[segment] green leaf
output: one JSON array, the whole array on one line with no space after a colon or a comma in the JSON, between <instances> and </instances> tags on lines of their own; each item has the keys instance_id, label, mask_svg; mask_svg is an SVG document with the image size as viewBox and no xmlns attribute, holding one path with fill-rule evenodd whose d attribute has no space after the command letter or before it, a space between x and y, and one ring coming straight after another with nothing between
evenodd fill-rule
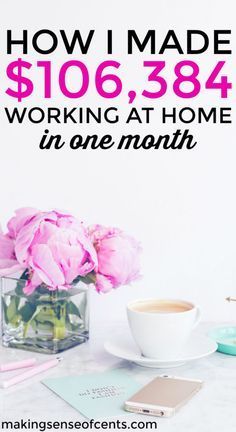
<instances>
[{"instance_id":1,"label":"green leaf","mask_svg":"<svg viewBox=\"0 0 236 432\"><path fill-rule=\"evenodd\" d=\"M39 304L38 308L38 312L35 318L37 321L38 322L44 323L45 322L49 322L53 323L55 319L55 312L51 305L52 304L50 304L46 306L45 304L41 304L41 307Z\"/></svg>"},{"instance_id":2,"label":"green leaf","mask_svg":"<svg viewBox=\"0 0 236 432\"><path fill-rule=\"evenodd\" d=\"M53 291L51 294L51 299L54 301L62 300L66 299L70 296L70 292L66 290L56 290L58 291Z\"/></svg>"},{"instance_id":3,"label":"green leaf","mask_svg":"<svg viewBox=\"0 0 236 432\"><path fill-rule=\"evenodd\" d=\"M74 315L78 316L81 320L81 316L79 308L71 301L70 300L67 304L67 314L70 315Z\"/></svg>"},{"instance_id":4,"label":"green leaf","mask_svg":"<svg viewBox=\"0 0 236 432\"><path fill-rule=\"evenodd\" d=\"M8 316L7 313L8 307L3 297L2 300L3 306L4 318L7 325L9 322Z\"/></svg>"},{"instance_id":5,"label":"green leaf","mask_svg":"<svg viewBox=\"0 0 236 432\"><path fill-rule=\"evenodd\" d=\"M20 301L19 297L15 296L11 296L11 298L9 306L7 308L6 314L8 321L9 322L13 321L16 316L18 312L18 308Z\"/></svg>"},{"instance_id":6,"label":"green leaf","mask_svg":"<svg viewBox=\"0 0 236 432\"><path fill-rule=\"evenodd\" d=\"M30 323L30 324L32 328L36 333L37 330L37 323L35 319L32 319Z\"/></svg>"},{"instance_id":7,"label":"green leaf","mask_svg":"<svg viewBox=\"0 0 236 432\"><path fill-rule=\"evenodd\" d=\"M22 282L28 280L29 275L28 270L27 268L22 274L21 277L20 277L15 289L16 295L20 297L26 297L26 296L23 291L25 284Z\"/></svg>"},{"instance_id":8,"label":"green leaf","mask_svg":"<svg viewBox=\"0 0 236 432\"><path fill-rule=\"evenodd\" d=\"M29 302L27 302L19 311L22 317L22 320L25 322L29 322L32 318L36 310L36 305Z\"/></svg>"},{"instance_id":9,"label":"green leaf","mask_svg":"<svg viewBox=\"0 0 236 432\"><path fill-rule=\"evenodd\" d=\"M20 278L22 280L28 280L29 276L29 271L27 268L22 274Z\"/></svg>"},{"instance_id":10,"label":"green leaf","mask_svg":"<svg viewBox=\"0 0 236 432\"><path fill-rule=\"evenodd\" d=\"M81 276L77 276L73 281L72 284L76 284L81 281Z\"/></svg>"},{"instance_id":11,"label":"green leaf","mask_svg":"<svg viewBox=\"0 0 236 432\"><path fill-rule=\"evenodd\" d=\"M90 272L92 273L86 274L88 275L81 277L83 276L78 276L73 280L73 284L76 284L81 281L82 282L86 284L94 284L96 281L96 275L94 271Z\"/></svg>"},{"instance_id":12,"label":"green leaf","mask_svg":"<svg viewBox=\"0 0 236 432\"><path fill-rule=\"evenodd\" d=\"M50 295L50 293L46 285L42 284L38 286L36 291L34 292L40 295Z\"/></svg>"},{"instance_id":13,"label":"green leaf","mask_svg":"<svg viewBox=\"0 0 236 432\"><path fill-rule=\"evenodd\" d=\"M26 297L25 292L24 294L23 289L25 285L25 283L19 282L18 282L15 289L15 292L18 297Z\"/></svg>"}]
</instances>

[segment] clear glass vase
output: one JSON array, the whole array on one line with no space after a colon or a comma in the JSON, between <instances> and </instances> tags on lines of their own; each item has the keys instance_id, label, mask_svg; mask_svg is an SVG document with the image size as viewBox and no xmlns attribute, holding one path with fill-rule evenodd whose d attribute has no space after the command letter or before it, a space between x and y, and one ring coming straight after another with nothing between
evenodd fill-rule
<instances>
[{"instance_id":1,"label":"clear glass vase","mask_svg":"<svg viewBox=\"0 0 236 432\"><path fill-rule=\"evenodd\" d=\"M2 304L2 344L6 347L11 347L40 352L55 354L76 346L88 340L89 336L89 316L88 285L81 281L72 284L70 290L54 291L49 291L45 285L40 286L30 295L26 295L23 291L26 281L22 279L3 277L1 280Z\"/></svg>"}]
</instances>

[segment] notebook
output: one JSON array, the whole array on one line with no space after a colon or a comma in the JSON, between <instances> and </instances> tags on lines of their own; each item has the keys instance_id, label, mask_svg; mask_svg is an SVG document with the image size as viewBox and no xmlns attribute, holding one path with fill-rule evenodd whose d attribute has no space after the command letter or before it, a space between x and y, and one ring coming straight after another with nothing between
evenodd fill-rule
<instances>
[{"instance_id":1,"label":"notebook","mask_svg":"<svg viewBox=\"0 0 236 432\"><path fill-rule=\"evenodd\" d=\"M103 373L89 374L78 376L74 376L46 379L41 382L86 417L90 419L95 419L127 415L130 414L124 410L124 402L140 389L141 385L134 380L130 375L119 370L114 370Z\"/></svg>"}]
</instances>

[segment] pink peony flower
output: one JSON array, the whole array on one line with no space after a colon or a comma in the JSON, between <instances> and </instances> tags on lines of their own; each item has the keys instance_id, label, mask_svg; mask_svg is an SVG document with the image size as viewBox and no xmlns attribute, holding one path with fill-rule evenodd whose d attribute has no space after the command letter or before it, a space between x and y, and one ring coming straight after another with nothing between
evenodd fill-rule
<instances>
[{"instance_id":1,"label":"pink peony flower","mask_svg":"<svg viewBox=\"0 0 236 432\"><path fill-rule=\"evenodd\" d=\"M66 289L73 281L78 276L85 276L97 267L97 254L81 222L69 214L57 211L47 212L42 212L32 209L21 209L16 212L16 216L10 220L8 226L9 232L7 237L13 246L12 250L20 268L28 268L32 277L27 282L24 290L26 294L31 294L35 289L39 285L43 282L52 290L61 289ZM10 240L10 236L15 238Z\"/></svg>"},{"instance_id":2,"label":"pink peony flower","mask_svg":"<svg viewBox=\"0 0 236 432\"><path fill-rule=\"evenodd\" d=\"M6 276L16 272L24 268L20 265L16 259L14 247L14 240L9 237L9 235L5 235L0 231L0 276Z\"/></svg>"},{"instance_id":3,"label":"pink peony flower","mask_svg":"<svg viewBox=\"0 0 236 432\"><path fill-rule=\"evenodd\" d=\"M7 225L8 229L9 235L11 238L15 239L21 228L27 223L31 220L31 218L40 213L40 211L34 208L30 208L25 207L27 208L21 208L16 210L15 212L15 216L10 219Z\"/></svg>"},{"instance_id":4,"label":"pink peony flower","mask_svg":"<svg viewBox=\"0 0 236 432\"><path fill-rule=\"evenodd\" d=\"M16 272L25 268L25 266L19 263L16 258L15 249L15 243L16 237L20 230L35 214L39 213L39 210L32 208L22 208L15 211L16 215L10 219L7 225L8 229L8 233L4 235L0 228L0 276L5 276L10 275Z\"/></svg>"},{"instance_id":5,"label":"pink peony flower","mask_svg":"<svg viewBox=\"0 0 236 432\"><path fill-rule=\"evenodd\" d=\"M81 222L69 214L59 211L42 212L33 208L21 208L15 212L15 216L8 222L8 232L4 235L0 230L0 276L9 275L18 271L27 269L29 274L24 290L25 294L31 294L37 287L43 283L51 290L62 289L68 289L77 276L84 277L94 271L96 278L96 288L98 292L106 292L121 285L127 284L138 278L140 269L139 260L140 245L132 238L117 228L107 228L100 225L94 225L87 231ZM92 281L95 275L90 275Z\"/></svg>"},{"instance_id":6,"label":"pink peony flower","mask_svg":"<svg viewBox=\"0 0 236 432\"><path fill-rule=\"evenodd\" d=\"M72 216L55 211L52 212L42 213L37 215L21 229L16 239L16 243L15 250L18 261L23 265L33 270L33 277L28 283L25 289L26 293L32 292L39 284L39 281L44 282L51 290L60 289L66 289L73 281L78 276L85 276L97 267L97 254L81 222L80 222Z\"/></svg>"},{"instance_id":7,"label":"pink peony flower","mask_svg":"<svg viewBox=\"0 0 236 432\"><path fill-rule=\"evenodd\" d=\"M116 288L121 285L127 284L135 280L139 277L140 268L139 257L141 246L136 242L137 241L117 228L107 228L100 225L95 225L89 228L89 232L90 236L98 255L98 265L96 273L96 288L98 292L107 292L114 288Z\"/></svg>"}]
</instances>

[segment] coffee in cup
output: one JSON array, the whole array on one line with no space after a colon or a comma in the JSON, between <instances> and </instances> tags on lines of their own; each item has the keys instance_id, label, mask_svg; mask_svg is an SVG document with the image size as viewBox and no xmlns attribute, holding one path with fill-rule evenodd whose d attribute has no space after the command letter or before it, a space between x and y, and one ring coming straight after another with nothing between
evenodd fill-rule
<instances>
[{"instance_id":1,"label":"coffee in cup","mask_svg":"<svg viewBox=\"0 0 236 432\"><path fill-rule=\"evenodd\" d=\"M181 353L181 351L186 343L189 336L194 327L198 324L200 317L200 311L193 303L181 300L159 299L145 299L134 301L128 304L127 309L128 319L132 334L143 355L150 358L155 358L159 360L167 361L176 359Z\"/></svg>"}]
</instances>

